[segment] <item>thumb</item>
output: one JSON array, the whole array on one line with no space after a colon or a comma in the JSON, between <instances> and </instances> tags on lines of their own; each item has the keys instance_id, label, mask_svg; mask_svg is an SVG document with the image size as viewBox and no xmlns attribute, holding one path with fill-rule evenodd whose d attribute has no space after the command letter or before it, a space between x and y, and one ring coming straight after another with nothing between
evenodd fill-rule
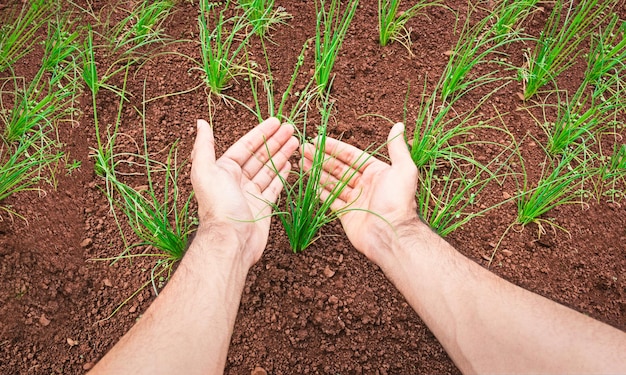
<instances>
[{"instance_id":1,"label":"thumb","mask_svg":"<svg viewBox=\"0 0 626 375\"><path fill-rule=\"evenodd\" d=\"M197 132L191 156L192 162L201 163L215 163L215 145L212 127L203 119L197 119Z\"/></svg>"},{"instance_id":2,"label":"thumb","mask_svg":"<svg viewBox=\"0 0 626 375\"><path fill-rule=\"evenodd\" d=\"M388 137L388 147L389 155L391 159L392 165L405 166L409 164L414 164L404 138L404 131L405 127L403 123L396 123L392 128Z\"/></svg>"}]
</instances>

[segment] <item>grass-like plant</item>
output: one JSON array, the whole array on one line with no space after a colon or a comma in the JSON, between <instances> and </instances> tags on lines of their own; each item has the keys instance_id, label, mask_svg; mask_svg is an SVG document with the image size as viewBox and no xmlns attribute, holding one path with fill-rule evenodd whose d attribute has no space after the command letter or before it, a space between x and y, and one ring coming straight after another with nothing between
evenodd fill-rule
<instances>
[{"instance_id":1,"label":"grass-like plant","mask_svg":"<svg viewBox=\"0 0 626 375\"><path fill-rule=\"evenodd\" d=\"M442 102L453 102L475 88L491 83L512 79L507 75L499 76L498 72L502 69L507 70L512 68L496 56L502 56L503 47L515 41L522 40L517 29L511 28L506 34L502 34L506 28L500 24L502 19L498 13L494 12L472 26L469 21L475 9L471 7L468 11L466 22L456 45L450 53L450 57L442 75L442 81L440 85L440 93ZM470 72L483 63L492 65L488 73L472 76Z\"/></svg>"},{"instance_id":2,"label":"grass-like plant","mask_svg":"<svg viewBox=\"0 0 626 375\"><path fill-rule=\"evenodd\" d=\"M281 221L284 227L292 249L296 253L304 250L317 239L319 230L325 225L337 219L345 210L349 210L349 206L341 210L333 212L330 208L333 203L345 188L362 163L367 162L368 154L364 153L362 158L356 161L354 170L347 172L338 182L322 181L324 163L327 159L325 144L328 124L331 116L332 105L327 94L322 100L321 119L315 139L315 149L310 168L306 171L302 170L293 172L294 182L287 179L282 179L285 190L285 210L281 210L278 204L274 205L274 211ZM324 189L324 184L333 184L327 198L322 200L322 193ZM305 117L301 138L302 145L305 141L307 121Z\"/></svg>"},{"instance_id":3,"label":"grass-like plant","mask_svg":"<svg viewBox=\"0 0 626 375\"><path fill-rule=\"evenodd\" d=\"M569 6L564 5L563 0L557 0L544 28L540 35L533 52L527 55L527 66L518 72L524 84L524 97L528 99L535 95L542 86L555 80L559 75L573 64L580 51L579 46L591 33L594 24L603 22L608 16L608 12L615 6L617 0L602 1L598 0L582 0L575 6L573 1L569 2ZM566 9L564 17L561 13Z\"/></svg>"},{"instance_id":4,"label":"grass-like plant","mask_svg":"<svg viewBox=\"0 0 626 375\"><path fill-rule=\"evenodd\" d=\"M498 3L492 13L493 24L491 27L490 31L495 37L494 41L499 42L508 37L519 33L518 27L523 20L532 12L533 8L538 2L538 0L503 0Z\"/></svg>"},{"instance_id":5,"label":"grass-like plant","mask_svg":"<svg viewBox=\"0 0 626 375\"><path fill-rule=\"evenodd\" d=\"M505 156L506 149L484 168L472 165L470 171L465 172L458 168L445 168L437 167L434 161L419 169L419 180L416 194L421 217L425 219L434 230L441 235L445 236L460 228L468 222L505 203L507 200L479 209L479 198L484 189L492 183L501 184L503 179L511 173L504 170L510 156ZM449 164L453 165L459 161L449 159Z\"/></svg>"},{"instance_id":6,"label":"grass-like plant","mask_svg":"<svg viewBox=\"0 0 626 375\"><path fill-rule=\"evenodd\" d=\"M626 185L626 144L615 144L612 153L599 169L600 182L601 188L599 196L602 195L609 197L613 201L622 200L626 195L625 191Z\"/></svg>"},{"instance_id":7,"label":"grass-like plant","mask_svg":"<svg viewBox=\"0 0 626 375\"><path fill-rule=\"evenodd\" d=\"M51 165L62 158L63 154L55 149L52 143L47 141L47 136L40 131L21 137L15 145L6 143L0 139L0 203L9 196L22 191L32 190L36 190L39 183L45 179L42 175L42 170ZM15 215L15 212L5 206L0 205L0 209L4 210Z\"/></svg>"},{"instance_id":8,"label":"grass-like plant","mask_svg":"<svg viewBox=\"0 0 626 375\"><path fill-rule=\"evenodd\" d=\"M34 1L24 2L18 15L15 10L4 15L4 17L0 17L0 59L0 72L4 72L7 68L12 67L15 62L30 52L32 48L40 39L36 34L41 27L46 24L52 13L53 2L46 0L32 0Z\"/></svg>"},{"instance_id":9,"label":"grass-like plant","mask_svg":"<svg viewBox=\"0 0 626 375\"><path fill-rule=\"evenodd\" d=\"M176 143L170 149L166 163L158 163L144 155L148 184L145 190L139 190L128 185L116 178L112 180L115 196L110 196L114 203L123 213L127 219L129 225L140 241L130 247L152 246L160 252L152 255L163 258L166 263L171 264L181 259L186 249L189 234L193 231L193 223L190 216L191 193L187 198L183 198L177 186L180 177L179 173L181 167L177 165L176 150ZM156 173L163 174L163 184L160 189L153 179Z\"/></svg>"},{"instance_id":10,"label":"grass-like plant","mask_svg":"<svg viewBox=\"0 0 626 375\"><path fill-rule=\"evenodd\" d=\"M626 22L620 20L618 16L614 14L605 28L604 31L592 36L591 41L591 51L589 55L587 68L585 76L585 81L590 85L603 87L611 83L623 83L623 74L626 69ZM594 96L598 96L596 92Z\"/></svg>"},{"instance_id":11,"label":"grass-like plant","mask_svg":"<svg viewBox=\"0 0 626 375\"><path fill-rule=\"evenodd\" d=\"M324 92L330 88L331 74L338 52L344 40L351 22L356 12L359 0L349 0L346 4L343 13L341 11L341 4L339 0L330 0L328 7L326 0L315 0L317 17L316 18L315 51L315 79L320 92Z\"/></svg>"},{"instance_id":12,"label":"grass-like plant","mask_svg":"<svg viewBox=\"0 0 626 375\"><path fill-rule=\"evenodd\" d=\"M381 46L385 46L390 42L395 40L400 43L411 53L411 44L410 31L406 27L407 22L421 13L427 7L441 4L441 0L429 1L420 0L402 12L399 11L401 0L378 0L378 18L379 42Z\"/></svg>"},{"instance_id":13,"label":"grass-like plant","mask_svg":"<svg viewBox=\"0 0 626 375\"><path fill-rule=\"evenodd\" d=\"M222 9L217 9L220 4L205 0L200 0L199 33L201 52L201 69L205 76L205 81L212 94L221 95L222 91L227 88L230 81L240 76L248 76L250 67L245 63L245 45L252 34L245 32L249 21L240 16L227 17L226 14L230 1L226 2Z\"/></svg>"},{"instance_id":14,"label":"grass-like plant","mask_svg":"<svg viewBox=\"0 0 626 375\"><path fill-rule=\"evenodd\" d=\"M237 102L249 110L256 115L259 122L262 122L265 118L261 103L259 97L259 82L261 83L266 97L267 112L267 116L277 118L284 122L288 122L295 125L302 122L302 118L305 114L314 98L317 97L318 91L311 89L314 83L314 79L309 80L308 84L300 91L293 93L293 89L304 61L305 54L309 44L308 41L304 44L296 62L291 78L286 89L284 90L278 105L275 101L275 85L269 58L264 47L264 42L261 40L265 57L265 61L267 66L267 74L261 75L260 76L252 74L253 69L250 67L249 79L251 90L255 105L254 110L242 102L234 98L230 98ZM287 102L293 95L297 98L288 114L286 108Z\"/></svg>"},{"instance_id":15,"label":"grass-like plant","mask_svg":"<svg viewBox=\"0 0 626 375\"><path fill-rule=\"evenodd\" d=\"M524 226L531 223L537 223L540 234L545 232L544 224L563 229L552 221L541 217L555 207L566 204L582 203L582 196L584 192L584 182L592 176L592 172L588 165L583 147L577 147L553 162L550 158L545 158L540 179L534 188L530 188L523 160L520 158L523 171L523 179L517 199L517 206L518 212L517 223Z\"/></svg>"},{"instance_id":16,"label":"grass-like plant","mask_svg":"<svg viewBox=\"0 0 626 375\"><path fill-rule=\"evenodd\" d=\"M596 133L609 127L617 118L618 114L626 108L626 101L623 87L618 87L614 90L606 86L604 82L598 82L595 92L600 95L597 99L590 95L586 94L586 86L582 85L572 99L558 104L557 118L550 128L546 129L548 137L548 151L553 155L563 154L567 149L578 143L588 145L594 142Z\"/></svg>"},{"instance_id":17,"label":"grass-like plant","mask_svg":"<svg viewBox=\"0 0 626 375\"><path fill-rule=\"evenodd\" d=\"M14 98L14 103L7 116L1 116L6 126L4 133L6 140L10 142L16 141L29 132L43 131L45 133L54 128L56 121L70 115L74 110L74 103L77 95L78 71L76 62L80 54L80 50L77 42L78 32L68 32L68 25L63 18L48 24L48 36L44 44L44 54L41 65L32 81L27 85L22 78L13 77L10 81L14 87L11 94ZM4 104L0 102L1 105L4 109Z\"/></svg>"},{"instance_id":18,"label":"grass-like plant","mask_svg":"<svg viewBox=\"0 0 626 375\"><path fill-rule=\"evenodd\" d=\"M175 4L175 0L143 0L137 4L134 8L128 11L128 15L115 25L109 34L111 44L113 45L113 53L120 50L127 55L132 55L139 49L154 43L162 43L166 41L163 32L162 26Z\"/></svg>"},{"instance_id":19,"label":"grass-like plant","mask_svg":"<svg viewBox=\"0 0 626 375\"><path fill-rule=\"evenodd\" d=\"M287 20L291 18L291 15L282 7L275 8L275 0L239 0L239 6L243 9L248 20L252 26L252 32L262 38L266 36L269 31L276 25L285 24Z\"/></svg>"}]
</instances>

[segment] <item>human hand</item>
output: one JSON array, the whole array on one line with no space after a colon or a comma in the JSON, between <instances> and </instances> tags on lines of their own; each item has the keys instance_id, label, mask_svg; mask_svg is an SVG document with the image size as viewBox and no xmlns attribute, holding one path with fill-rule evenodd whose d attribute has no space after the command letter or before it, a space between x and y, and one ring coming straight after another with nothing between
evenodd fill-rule
<instances>
[{"instance_id":1,"label":"human hand","mask_svg":"<svg viewBox=\"0 0 626 375\"><path fill-rule=\"evenodd\" d=\"M271 207L269 203L275 203L282 188L282 183L276 172L286 178L291 166L288 160L299 144L298 140L292 136L295 129L291 126L282 126L277 118L269 118L250 131L227 150L220 158L216 160L213 132L209 124L203 120L197 121L197 134L192 154L191 179L197 201L200 224L198 233L215 231L221 236L234 235L247 265L251 266L259 259L267 243L271 217Z\"/></svg>"},{"instance_id":2,"label":"human hand","mask_svg":"<svg viewBox=\"0 0 626 375\"><path fill-rule=\"evenodd\" d=\"M413 162L403 137L404 125L398 122L391 130L388 139L388 149L392 164L390 165L349 144L330 138L326 139L325 153L327 159L324 163L323 186L322 198L327 199L336 182L356 172L331 207L335 212L347 208L339 217L348 238L355 248L377 264L381 265L384 246L390 244L386 240L405 224L412 224L419 220L416 211L415 193L417 186L417 168ZM311 169L315 148L314 144L306 144L303 148L304 158L302 164L306 171Z\"/></svg>"}]
</instances>

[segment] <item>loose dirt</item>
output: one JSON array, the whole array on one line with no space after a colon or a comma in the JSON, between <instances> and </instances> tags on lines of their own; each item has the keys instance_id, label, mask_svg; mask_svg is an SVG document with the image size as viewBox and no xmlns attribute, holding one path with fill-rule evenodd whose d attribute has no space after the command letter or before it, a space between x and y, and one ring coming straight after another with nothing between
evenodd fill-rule
<instances>
[{"instance_id":1,"label":"loose dirt","mask_svg":"<svg viewBox=\"0 0 626 375\"><path fill-rule=\"evenodd\" d=\"M69 175L60 170L56 189L18 194L4 201L28 220L0 215L0 372L7 374L81 373L91 368L128 330L156 297L149 285L111 317L112 311L148 281L153 264L149 258L115 262L93 260L118 256L125 248L89 155L95 141L90 94L86 91L81 98L82 114L75 123L63 123L59 131L71 159L82 160L82 167ZM380 270L351 246L338 222L323 228L320 239L302 254L292 254L282 227L274 220L267 249L248 276L225 369L227 374L271 373L378 374L459 373L430 331ZM546 215L566 231L548 229L539 239L536 224L508 231L489 269L507 280L620 329L626 329L626 204L610 203L603 198L583 206L576 204L558 207ZM376 1L362 1L337 60L332 94L337 113L328 133L362 148L383 143L392 124L366 114L380 114L398 122L402 120L407 87L411 87L407 109L408 127L411 132L423 87L430 93L447 62L446 53L456 42L454 13L438 6L409 22L414 43L410 52L396 42L382 49L377 43ZM156 100L146 106L148 140L151 151L161 151L179 139L179 160L188 159L194 138L195 119L209 117L206 90L202 88ZM202 76L188 59L167 53L133 68L128 83L132 105L140 106L144 84L147 98L184 91L202 83ZM286 87L301 47L314 34L315 10L313 1L280 2L293 17L286 25L276 27L267 46L279 93ZM446 237L460 252L486 268L496 244L516 215L515 203L506 203ZM525 110L519 110L521 84L515 81L497 93L483 114L494 117L496 109L517 140L530 133L541 143L546 135ZM212 106L218 154L257 124L256 117L238 104L218 101ZM165 25L166 33L177 39L198 39L197 8L189 1L181 1ZM521 146L531 178L537 179L541 172L542 150L533 142L525 141ZM112 124L117 113L117 98L106 91L98 97L98 110L103 124ZM129 107L123 114L122 133L141 142L141 117ZM485 204L516 193L512 179L501 186L493 185L482 199ZM225 92L249 105L253 104L249 84L241 79ZM502 141L501 133L486 130L479 135L486 143L475 148L477 158L494 156L486 141ZM559 79L559 87L576 88L585 65L579 63ZM41 58L37 51L20 61L15 71L29 78ZM200 59L198 45L188 41L162 47ZM536 11L527 22L528 31L537 35L547 15ZM466 109L477 105L483 93L476 92L461 99L459 106ZM447 6L461 15L460 26L467 9L466 1L446 1ZM523 63L522 45L508 50L510 62L519 66ZM96 14L105 14L114 4L97 0L92 4ZM187 194L191 188L186 165L180 187ZM252 58L262 61L258 39L253 39ZM302 72L310 74L313 50L309 49ZM133 145L126 136L119 147L133 151ZM94 22L87 14L80 23ZM100 56L103 68L108 58Z\"/></svg>"}]
</instances>

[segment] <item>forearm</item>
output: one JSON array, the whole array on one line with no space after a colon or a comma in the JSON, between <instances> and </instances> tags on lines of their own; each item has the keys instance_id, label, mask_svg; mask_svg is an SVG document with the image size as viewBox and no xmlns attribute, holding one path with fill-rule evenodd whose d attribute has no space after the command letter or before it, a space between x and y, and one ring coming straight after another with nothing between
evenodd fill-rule
<instances>
[{"instance_id":1,"label":"forearm","mask_svg":"<svg viewBox=\"0 0 626 375\"><path fill-rule=\"evenodd\" d=\"M166 287L137 323L94 368L93 373L136 373L157 374L186 373L219 374L223 373L228 348L248 268L240 258L239 244L234 237L217 231L212 232L200 230L177 270Z\"/></svg>"},{"instance_id":2,"label":"forearm","mask_svg":"<svg viewBox=\"0 0 626 375\"><path fill-rule=\"evenodd\" d=\"M464 373L488 372L505 373L543 373L581 372L613 373L626 371L626 363L622 354L626 351L626 335L618 330L594 320L554 302L520 288L496 276L460 254L423 224L414 223L398 230L389 243L393 245L381 267L436 336L454 361Z\"/></svg>"}]
</instances>

